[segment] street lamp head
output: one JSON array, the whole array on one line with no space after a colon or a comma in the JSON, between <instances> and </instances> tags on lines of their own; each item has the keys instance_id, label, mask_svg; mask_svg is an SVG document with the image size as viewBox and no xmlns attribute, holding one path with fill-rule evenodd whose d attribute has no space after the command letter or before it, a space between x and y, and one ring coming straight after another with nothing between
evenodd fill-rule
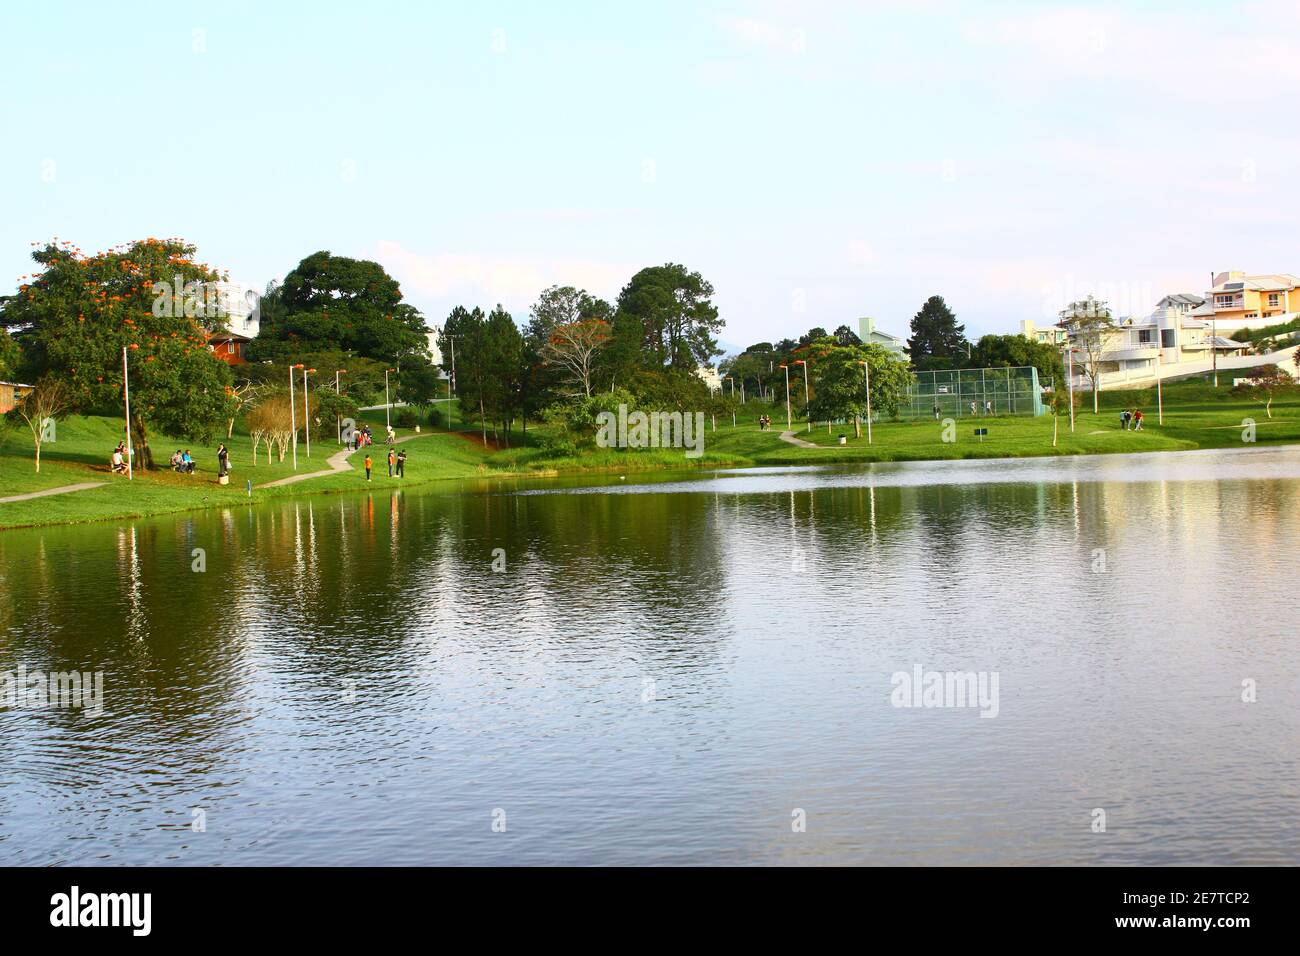
<instances>
[{"instance_id":1,"label":"street lamp head","mask_svg":"<svg viewBox=\"0 0 1300 956\"><path fill-rule=\"evenodd\" d=\"M307 373L312 374L318 371L314 368L310 368L305 370Z\"/></svg>"},{"instance_id":2,"label":"street lamp head","mask_svg":"<svg viewBox=\"0 0 1300 956\"><path fill-rule=\"evenodd\" d=\"M807 364L805 360L796 360L795 359L794 364L799 365L805 365Z\"/></svg>"}]
</instances>

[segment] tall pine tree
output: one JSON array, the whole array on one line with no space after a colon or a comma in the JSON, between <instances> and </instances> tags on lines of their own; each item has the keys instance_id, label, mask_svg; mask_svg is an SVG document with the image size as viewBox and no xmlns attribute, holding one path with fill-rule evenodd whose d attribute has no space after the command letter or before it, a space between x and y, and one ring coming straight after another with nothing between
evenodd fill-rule
<instances>
[{"instance_id":1,"label":"tall pine tree","mask_svg":"<svg viewBox=\"0 0 1300 956\"><path fill-rule=\"evenodd\" d=\"M958 324L955 313L948 307L942 296L935 295L930 297L911 321L912 336L908 339L907 346L913 365L919 367L924 363L938 359L953 364L959 355L963 360L966 356L966 343L963 325Z\"/></svg>"}]
</instances>

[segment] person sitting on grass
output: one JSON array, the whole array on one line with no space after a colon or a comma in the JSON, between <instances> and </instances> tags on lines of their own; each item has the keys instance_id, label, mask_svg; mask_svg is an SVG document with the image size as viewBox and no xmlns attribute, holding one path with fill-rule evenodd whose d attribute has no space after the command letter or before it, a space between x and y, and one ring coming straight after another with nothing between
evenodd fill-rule
<instances>
[{"instance_id":1,"label":"person sitting on grass","mask_svg":"<svg viewBox=\"0 0 1300 956\"><path fill-rule=\"evenodd\" d=\"M180 449L177 449L171 457L170 460L170 464L173 470L180 473L182 469L182 453Z\"/></svg>"},{"instance_id":2,"label":"person sitting on grass","mask_svg":"<svg viewBox=\"0 0 1300 956\"><path fill-rule=\"evenodd\" d=\"M187 448L182 455L182 473L191 474L195 472L195 462Z\"/></svg>"},{"instance_id":3,"label":"person sitting on grass","mask_svg":"<svg viewBox=\"0 0 1300 956\"><path fill-rule=\"evenodd\" d=\"M119 474L126 473L127 469L123 456L120 449L115 449L111 457L111 472Z\"/></svg>"}]
</instances>

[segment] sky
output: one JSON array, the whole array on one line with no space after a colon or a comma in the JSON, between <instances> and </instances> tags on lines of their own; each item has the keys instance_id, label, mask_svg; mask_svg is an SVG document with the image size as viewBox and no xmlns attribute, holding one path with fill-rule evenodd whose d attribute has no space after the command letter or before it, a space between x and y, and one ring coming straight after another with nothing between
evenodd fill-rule
<instances>
[{"instance_id":1,"label":"sky","mask_svg":"<svg viewBox=\"0 0 1300 956\"><path fill-rule=\"evenodd\" d=\"M1017 332L1024 318L1045 324L1065 302L1093 292L1122 314L1146 314L1164 293L1207 289L1212 271L1299 272L1300 3L800 2L352 2L86 4L6 4L0 16L6 51L0 63L0 292L32 272L31 244L57 236L95 250L150 236L181 236L198 245L199 258L259 288L316 250L380 261L432 323L456 305L505 305L520 323L543 287L571 284L611 300L640 267L679 261L711 281L729 347L875 318L879 328L902 336L925 298L942 294L972 335Z\"/></svg>"}]
</instances>

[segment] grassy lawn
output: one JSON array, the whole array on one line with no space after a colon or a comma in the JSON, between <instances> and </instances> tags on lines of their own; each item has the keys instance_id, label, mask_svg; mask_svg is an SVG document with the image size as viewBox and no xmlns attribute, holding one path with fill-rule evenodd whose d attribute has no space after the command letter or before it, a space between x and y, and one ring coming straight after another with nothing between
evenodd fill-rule
<instances>
[{"instance_id":1,"label":"grassy lawn","mask_svg":"<svg viewBox=\"0 0 1300 956\"><path fill-rule=\"evenodd\" d=\"M228 486L217 484L216 442L200 445L159 437L149 441L156 460L164 466L153 472L137 468L134 480L110 473L108 459L121 431L121 419L72 416L58 423L57 441L44 445L40 475L34 473L32 444L26 430L8 429L0 439L0 498L91 480L107 483L100 488L0 505L0 528L134 517L222 505L241 505L270 498L316 492L355 490L367 487L360 467L364 452L353 455L354 470L278 487L262 487L275 479L327 468L326 459L340 449L333 434L314 444L310 459L300 443L298 472L292 468L291 456L267 463L264 445L254 465L249 436L237 430L227 443L231 453L232 474ZM459 433L427 432L397 446L407 452L405 486L480 475L487 471L485 449ZM194 475L179 475L165 466L168 458L176 448L188 448L199 465ZM398 481L388 478L385 464L386 448L381 443L369 449L375 465L373 488ZM383 412L365 414L380 436L383 431ZM395 429L400 437L415 434L409 429ZM254 484L250 497L246 482Z\"/></svg>"},{"instance_id":2,"label":"grassy lawn","mask_svg":"<svg viewBox=\"0 0 1300 956\"><path fill-rule=\"evenodd\" d=\"M704 455L688 460L681 449L589 449L574 453L552 453L536 443L543 427L530 424L527 440L516 429L513 448L484 447L476 428L429 429L398 446L408 453L406 487L433 481L518 474L545 474L594 470L624 472L719 466L774 465L1140 452L1242 446L1242 419L1254 419L1259 444L1300 443L1300 393L1285 394L1275 401L1271 420L1261 404L1194 380L1165 388L1165 422L1158 424L1154 390L1102 393L1098 415L1091 411L1091 395L1081 395L1074 433L1062 417L1057 446L1052 446L1052 418L957 418L955 441L944 441L940 421L882 422L873 426L873 443L854 437L852 425L815 426L810 433L796 420L793 432L818 447L804 449L780 440L785 406L751 403L742 407L736 421L706 422ZM13 427L0 435L0 497L90 481L105 481L105 487L0 505L0 528L125 518L219 506L235 506L277 497L394 487L399 481L387 477L383 444L371 447L376 474L368 487L360 470L361 452L351 458L354 469L285 486L265 487L268 482L295 474L289 459L267 463L265 449L253 464L249 436L238 429L229 441L233 473L228 486L216 482L216 442L200 446L158 436L150 441L157 460L164 463L176 447L188 447L200 466L195 475L138 470L134 482L108 472L108 458L121 430L120 419L73 416L58 423L58 441L44 446L41 474L34 473L29 433ZM314 441L311 458L300 444L298 474L327 468L325 459L340 449L331 433ZM1118 414L1122 407L1140 407L1147 418L1142 432L1120 430ZM773 417L772 431L759 432L756 419L765 412ZM383 411L362 416L383 434ZM973 434L976 426L989 429L982 441ZM415 434L411 430L397 429L399 437Z\"/></svg>"}]
</instances>

